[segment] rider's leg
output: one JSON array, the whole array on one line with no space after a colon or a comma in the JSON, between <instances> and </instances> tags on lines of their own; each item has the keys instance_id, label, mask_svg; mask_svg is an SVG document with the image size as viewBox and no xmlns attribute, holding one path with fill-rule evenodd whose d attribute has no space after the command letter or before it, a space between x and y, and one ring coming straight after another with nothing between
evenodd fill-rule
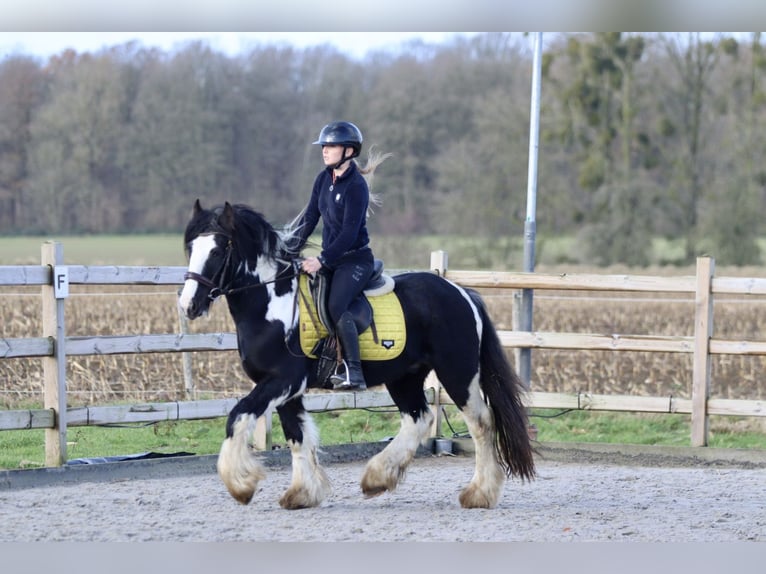
<instances>
[{"instance_id":1,"label":"rider's leg","mask_svg":"<svg viewBox=\"0 0 766 574\"><path fill-rule=\"evenodd\" d=\"M361 364L358 334L355 322L350 312L345 312L336 325L336 333L340 341L346 365L346 369L345 376L341 374L335 374L330 377L334 389L363 390L367 388L366 382L362 373Z\"/></svg>"},{"instance_id":2,"label":"rider's leg","mask_svg":"<svg viewBox=\"0 0 766 574\"><path fill-rule=\"evenodd\" d=\"M366 385L361 368L361 362L357 328L349 308L353 300L361 294L373 271L373 259L370 251L353 257L339 265L334 269L329 291L327 307L336 328L336 333L340 342L347 368L345 377L334 376L330 379L335 388L346 389L365 389Z\"/></svg>"}]
</instances>

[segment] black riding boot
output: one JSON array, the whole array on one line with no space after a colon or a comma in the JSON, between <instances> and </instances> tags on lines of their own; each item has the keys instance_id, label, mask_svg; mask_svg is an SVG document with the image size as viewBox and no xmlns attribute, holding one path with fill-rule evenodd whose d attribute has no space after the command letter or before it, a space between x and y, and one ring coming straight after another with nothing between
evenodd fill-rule
<instances>
[{"instance_id":1,"label":"black riding boot","mask_svg":"<svg viewBox=\"0 0 766 574\"><path fill-rule=\"evenodd\" d=\"M336 326L336 330L341 346L346 365L346 373L335 374L330 377L334 389L347 390L365 390L367 387L361 368L359 341L356 325L350 313L346 312L341 317Z\"/></svg>"}]
</instances>

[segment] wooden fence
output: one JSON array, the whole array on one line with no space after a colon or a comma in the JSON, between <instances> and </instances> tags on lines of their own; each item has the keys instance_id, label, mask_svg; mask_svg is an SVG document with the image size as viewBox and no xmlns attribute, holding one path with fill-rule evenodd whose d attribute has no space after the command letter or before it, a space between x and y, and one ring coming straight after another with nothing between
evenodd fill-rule
<instances>
[{"instance_id":1,"label":"wooden fence","mask_svg":"<svg viewBox=\"0 0 766 574\"><path fill-rule=\"evenodd\" d=\"M691 414L691 445L707 446L709 415L766 416L765 401L710 398L711 358L713 354L766 355L766 341L725 340L713 338L713 299L716 294L766 295L766 279L714 277L714 261L710 258L698 258L695 276L600 275L596 274L552 275L533 273L449 270L444 252L434 252L431 261L432 270L461 285L481 289L520 289L568 291L683 293L695 296L694 336L611 335L503 330L498 332L505 348L522 348L693 353L692 398L603 395L584 393L552 393L529 391L526 400L529 407L665 413ZM0 430L46 428L46 466L58 466L66 462L66 433L69 426L225 417L237 400L233 399L160 403L126 406L66 407L66 356L83 355L216 351L237 349L234 333L66 337L64 305L70 285L182 285L185 267L90 266L63 265L63 246L49 241L42 246L42 265L0 266L0 286L40 285L42 294L43 336L39 338L0 338L0 358L40 357L44 367L44 409L0 411ZM386 391L367 391L360 393L307 393L305 406L311 411L392 406L392 402ZM440 405L452 402L432 375L429 379L428 398L437 415L433 435L441 433ZM270 448L270 417L265 417L256 431L256 448Z\"/></svg>"}]
</instances>

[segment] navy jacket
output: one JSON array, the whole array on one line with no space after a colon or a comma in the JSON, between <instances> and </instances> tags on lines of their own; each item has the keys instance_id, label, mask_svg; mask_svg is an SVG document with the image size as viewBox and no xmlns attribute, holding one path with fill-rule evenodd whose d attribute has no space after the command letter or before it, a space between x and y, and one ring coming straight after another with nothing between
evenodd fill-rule
<instances>
[{"instance_id":1,"label":"navy jacket","mask_svg":"<svg viewBox=\"0 0 766 574\"><path fill-rule=\"evenodd\" d=\"M301 239L300 246L304 245L316 227L321 216L323 223L321 261L332 269L342 256L348 252L358 250L368 246L369 236L366 224L366 218L369 202L369 189L355 162L351 162L349 167L333 184L332 177L332 168L329 167L319 173L314 183L310 200L300 221L298 233Z\"/></svg>"}]
</instances>

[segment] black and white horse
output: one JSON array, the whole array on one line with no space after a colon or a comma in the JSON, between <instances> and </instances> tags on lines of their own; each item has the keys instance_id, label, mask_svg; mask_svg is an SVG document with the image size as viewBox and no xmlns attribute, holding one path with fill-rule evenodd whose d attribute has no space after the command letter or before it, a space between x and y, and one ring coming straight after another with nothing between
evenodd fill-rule
<instances>
[{"instance_id":1,"label":"black and white horse","mask_svg":"<svg viewBox=\"0 0 766 574\"><path fill-rule=\"evenodd\" d=\"M224 294L236 328L239 352L244 371L256 383L252 391L238 402L227 417L226 432L217 463L218 472L232 497L247 505L266 472L250 442L256 419L275 407L292 455L292 482L279 500L283 508L294 509L318 506L330 493L329 479L317 460L318 431L303 403L303 395L316 381L316 360L305 356L299 344L297 298L298 283L295 238L289 230L277 231L261 214L243 205L226 205L204 210L197 199L184 238L189 267L178 304L190 320L206 314L212 301ZM475 473L458 498L464 508L491 508L497 504L507 476L530 481L536 473L520 383L506 356L479 294L429 272L411 272L395 276L395 292L401 304L406 323L406 346L397 358L380 361L363 361L363 372L368 385L385 385L402 416L399 434L382 450L368 461L360 483L363 494L368 497L395 490L419 445L427 439L433 419L424 390L424 380L432 369L462 414L475 445Z\"/></svg>"}]
</instances>

